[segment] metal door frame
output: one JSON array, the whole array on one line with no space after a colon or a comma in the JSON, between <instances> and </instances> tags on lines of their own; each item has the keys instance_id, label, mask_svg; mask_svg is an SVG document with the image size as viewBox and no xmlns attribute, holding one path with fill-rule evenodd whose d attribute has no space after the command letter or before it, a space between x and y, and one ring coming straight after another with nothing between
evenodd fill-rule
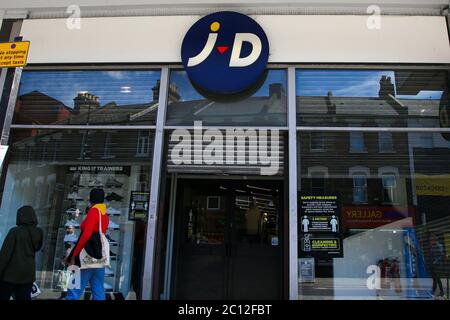
<instances>
[{"instance_id":1,"label":"metal door frame","mask_svg":"<svg viewBox=\"0 0 450 320\"><path fill-rule=\"evenodd\" d=\"M166 300L173 299L173 289L175 285L174 276L175 269L173 268L174 258L174 253L175 241L175 226L176 220L175 213L178 207L177 200L183 192L179 193L178 188L185 185L185 183L194 180L215 180L219 179L227 181L255 181L259 182L264 181L277 181L282 189L282 194L278 197L279 205L278 209L280 234L279 233L280 253L280 276L278 280L280 283L280 297L282 297L285 284L283 277L283 271L282 264L288 259L284 255L284 242L282 240L286 231L284 227L284 220L290 217L284 217L284 211L282 208L289 205L284 203L285 190L283 181L285 177L271 177L257 176L246 179L240 176L232 177L217 177L213 175L181 175L174 172L171 177L170 199L169 205L167 247L164 274L164 289L160 299ZM224 242L226 253L228 244L232 237L233 227L230 226L230 222L235 220L232 214L232 196L236 194L232 189L223 193L227 196L225 218L227 222L224 230L225 234ZM230 279L232 270L231 265L233 259L226 254L225 259L226 267L224 281L225 290L223 299L229 299L233 291L233 287Z\"/></svg>"}]
</instances>

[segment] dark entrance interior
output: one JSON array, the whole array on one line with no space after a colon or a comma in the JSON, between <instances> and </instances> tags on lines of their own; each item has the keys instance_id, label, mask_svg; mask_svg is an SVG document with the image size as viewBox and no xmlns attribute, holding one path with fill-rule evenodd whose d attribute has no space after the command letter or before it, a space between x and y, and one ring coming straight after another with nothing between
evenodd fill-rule
<instances>
[{"instance_id":1,"label":"dark entrance interior","mask_svg":"<svg viewBox=\"0 0 450 320\"><path fill-rule=\"evenodd\" d=\"M283 183L278 181L264 181L202 180L186 179L179 180L176 205L174 249L172 274L173 278L172 298L179 299L282 299L282 242Z\"/></svg>"}]
</instances>

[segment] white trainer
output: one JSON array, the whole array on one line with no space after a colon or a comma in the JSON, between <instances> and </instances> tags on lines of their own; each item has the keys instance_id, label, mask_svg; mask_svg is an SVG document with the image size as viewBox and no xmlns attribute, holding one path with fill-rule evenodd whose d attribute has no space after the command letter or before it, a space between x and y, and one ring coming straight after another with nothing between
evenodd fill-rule
<instances>
[{"instance_id":1,"label":"white trainer","mask_svg":"<svg viewBox=\"0 0 450 320\"><path fill-rule=\"evenodd\" d=\"M119 210L113 207L108 207L107 210L107 214L110 215L119 215L121 214L121 210Z\"/></svg>"},{"instance_id":2,"label":"white trainer","mask_svg":"<svg viewBox=\"0 0 450 320\"><path fill-rule=\"evenodd\" d=\"M111 229L119 229L120 227L118 224L113 221L109 221L108 228Z\"/></svg>"}]
</instances>

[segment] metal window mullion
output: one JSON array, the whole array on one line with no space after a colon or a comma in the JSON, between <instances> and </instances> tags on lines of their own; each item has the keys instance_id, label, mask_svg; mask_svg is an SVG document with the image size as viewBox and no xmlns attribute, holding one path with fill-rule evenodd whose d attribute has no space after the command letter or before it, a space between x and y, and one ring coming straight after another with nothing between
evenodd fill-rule
<instances>
[{"instance_id":1,"label":"metal window mullion","mask_svg":"<svg viewBox=\"0 0 450 320\"><path fill-rule=\"evenodd\" d=\"M1 103L1 98L5 81L8 68L2 68L0 72L0 101ZM4 10L0 10L0 31L3 24L3 23L5 12Z\"/></svg>"},{"instance_id":2,"label":"metal window mullion","mask_svg":"<svg viewBox=\"0 0 450 320\"><path fill-rule=\"evenodd\" d=\"M172 280L171 271L173 255L174 229L176 204L177 188L178 188L177 183L178 180L177 173L172 173L171 181L172 181L170 194L169 215L168 225L167 242L166 254L165 267L164 290L163 299L169 300L171 296L171 286Z\"/></svg>"},{"instance_id":3,"label":"metal window mullion","mask_svg":"<svg viewBox=\"0 0 450 320\"><path fill-rule=\"evenodd\" d=\"M169 72L169 68L166 67L161 70L161 75L158 110L154 142L153 158L151 179L150 196L150 201L148 213L148 219L146 236L146 240L144 260L144 267L142 289L142 300L150 300L152 297L153 281L153 274L155 259L154 253L156 240L157 213L158 207L159 193L161 173L162 158L164 138L164 125L166 110L168 90Z\"/></svg>"},{"instance_id":4,"label":"metal window mullion","mask_svg":"<svg viewBox=\"0 0 450 320\"><path fill-rule=\"evenodd\" d=\"M433 132L437 133L444 132L450 132L450 128L443 128L421 127L354 127L356 126L348 127L332 127L300 126L295 129L300 132L303 131L317 131L324 132L322 131L333 132L402 132L406 133L419 132Z\"/></svg>"},{"instance_id":5,"label":"metal window mullion","mask_svg":"<svg viewBox=\"0 0 450 320\"><path fill-rule=\"evenodd\" d=\"M0 142L1 145L7 145L9 140L11 126L13 118L15 106L18 95L23 67L17 67L14 71L14 75L8 99L7 109L5 115ZM20 35L22 25L22 21L13 21L11 32L9 36L9 40L12 41L14 40L16 36ZM1 99L5 84L6 80L5 82L8 68L4 68L2 71L3 82L0 87L0 99Z\"/></svg>"},{"instance_id":6,"label":"metal window mullion","mask_svg":"<svg viewBox=\"0 0 450 320\"><path fill-rule=\"evenodd\" d=\"M273 130L286 131L289 129L286 127L282 126L278 127L274 126L214 126L202 125L202 129L207 130L207 129L211 129L228 130L226 129L235 130L247 130L251 129L264 130ZM165 126L165 130L185 129L187 130L194 129L194 125L188 126L172 126L168 125L170 126Z\"/></svg>"},{"instance_id":7,"label":"metal window mullion","mask_svg":"<svg viewBox=\"0 0 450 320\"><path fill-rule=\"evenodd\" d=\"M152 130L156 129L156 126L150 125L137 125L133 126L127 125L30 125L12 124L10 129L37 129L60 130Z\"/></svg>"},{"instance_id":8,"label":"metal window mullion","mask_svg":"<svg viewBox=\"0 0 450 320\"><path fill-rule=\"evenodd\" d=\"M381 63L377 64L364 63L360 64L349 63L345 64L325 63L320 64L314 63L307 64L293 63L273 63L268 65L268 69L285 69L291 67L308 70L312 69L327 70L395 70L450 70L450 64L408 64L404 63L392 64ZM25 71L42 71L65 70L78 70L82 71L91 70L139 70L158 71L162 68L166 67L177 70L183 70L183 66L179 64L164 64L156 65L147 63L135 64L125 64L121 65L113 64L88 64L90 65L79 63L81 64L69 65L42 65L30 64L25 67Z\"/></svg>"},{"instance_id":9,"label":"metal window mullion","mask_svg":"<svg viewBox=\"0 0 450 320\"><path fill-rule=\"evenodd\" d=\"M295 67L289 67L288 70L288 143L289 165L289 235L289 300L298 300L298 266L297 262L298 256L297 211L297 141L296 118L296 90Z\"/></svg>"},{"instance_id":10,"label":"metal window mullion","mask_svg":"<svg viewBox=\"0 0 450 320\"><path fill-rule=\"evenodd\" d=\"M17 67L14 72L14 76L9 97L7 108L4 121L2 132L0 143L2 145L7 145L9 140L11 124L13 119L14 111L17 98L19 89L22 72L23 67Z\"/></svg>"}]
</instances>

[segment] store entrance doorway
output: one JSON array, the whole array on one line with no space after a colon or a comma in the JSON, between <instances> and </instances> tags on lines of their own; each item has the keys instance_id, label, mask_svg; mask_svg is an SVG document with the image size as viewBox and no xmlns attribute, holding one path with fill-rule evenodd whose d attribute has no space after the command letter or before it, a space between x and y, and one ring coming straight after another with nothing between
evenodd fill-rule
<instances>
[{"instance_id":1,"label":"store entrance doorway","mask_svg":"<svg viewBox=\"0 0 450 320\"><path fill-rule=\"evenodd\" d=\"M175 219L174 257L172 269L173 273L173 298L178 299L282 299L282 224L283 185L281 181L203 180L185 179L179 180Z\"/></svg>"}]
</instances>

